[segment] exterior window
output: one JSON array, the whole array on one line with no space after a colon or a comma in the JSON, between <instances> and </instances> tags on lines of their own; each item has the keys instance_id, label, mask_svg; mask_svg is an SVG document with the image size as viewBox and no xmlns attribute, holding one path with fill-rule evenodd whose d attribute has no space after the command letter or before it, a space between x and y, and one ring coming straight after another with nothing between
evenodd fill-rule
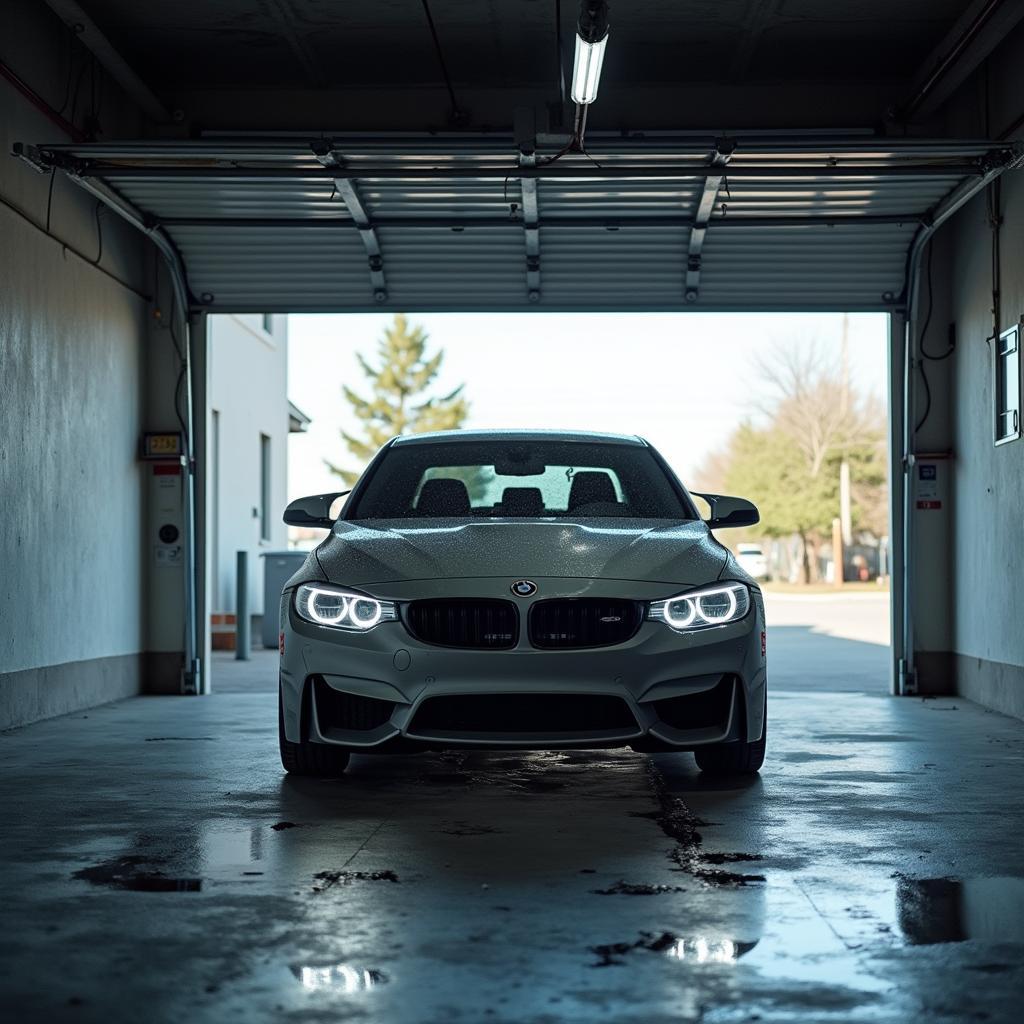
<instances>
[{"instance_id":1,"label":"exterior window","mask_svg":"<svg viewBox=\"0 0 1024 1024\"><path fill-rule=\"evenodd\" d=\"M1003 332L998 337L995 353L994 386L995 406L994 413L995 443L1000 444L1021 437L1020 380L1020 324Z\"/></svg>"},{"instance_id":2,"label":"exterior window","mask_svg":"<svg viewBox=\"0 0 1024 1024\"><path fill-rule=\"evenodd\" d=\"M273 314L262 314L262 324L263 330L269 334L273 335Z\"/></svg>"},{"instance_id":3,"label":"exterior window","mask_svg":"<svg viewBox=\"0 0 1024 1024\"><path fill-rule=\"evenodd\" d=\"M260 534L261 540L267 541L271 540L271 520L270 516L271 496L271 438L261 433L260 438Z\"/></svg>"}]
</instances>

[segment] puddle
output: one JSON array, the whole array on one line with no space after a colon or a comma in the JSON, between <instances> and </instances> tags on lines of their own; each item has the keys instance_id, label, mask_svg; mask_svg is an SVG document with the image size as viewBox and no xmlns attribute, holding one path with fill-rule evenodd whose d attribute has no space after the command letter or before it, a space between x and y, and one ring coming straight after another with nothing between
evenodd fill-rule
<instances>
[{"instance_id":1,"label":"puddle","mask_svg":"<svg viewBox=\"0 0 1024 1024\"><path fill-rule=\"evenodd\" d=\"M304 989L311 991L320 991L329 990L349 994L372 989L389 981L386 974L380 970L358 966L346 963L325 965L293 965L291 970Z\"/></svg>"},{"instance_id":2,"label":"puddle","mask_svg":"<svg viewBox=\"0 0 1024 1024\"><path fill-rule=\"evenodd\" d=\"M683 887L671 885L640 883L629 883L621 880L606 889L591 890L592 894L607 895L628 895L632 896L647 895L655 895L682 892L686 891Z\"/></svg>"},{"instance_id":3,"label":"puddle","mask_svg":"<svg viewBox=\"0 0 1024 1024\"><path fill-rule=\"evenodd\" d=\"M669 792L663 776L653 763L649 761L648 772L660 809L652 815L636 814L654 819L665 834L678 844L669 856L681 869L705 884L721 886L745 886L751 883L765 883L765 875L734 872L707 866L728 863L756 861L762 859L757 855L739 852L733 853L705 853L702 848L703 838L699 829L709 824L697 817L682 800Z\"/></svg>"},{"instance_id":4,"label":"puddle","mask_svg":"<svg viewBox=\"0 0 1024 1024\"><path fill-rule=\"evenodd\" d=\"M370 872L364 871L322 871L315 874L314 878L318 884L313 887L313 892L319 893L338 885L348 885L356 881L385 881L396 883L400 881L396 873L391 870L379 870Z\"/></svg>"},{"instance_id":5,"label":"puddle","mask_svg":"<svg viewBox=\"0 0 1024 1024\"><path fill-rule=\"evenodd\" d=\"M598 959L590 966L597 967L617 966L625 964L625 957L637 951L645 951L660 954L675 960L702 964L709 963L731 964L758 945L756 941L741 942L730 938L703 936L697 936L682 938L670 932L655 933L641 932L637 940L589 947Z\"/></svg>"},{"instance_id":6,"label":"puddle","mask_svg":"<svg viewBox=\"0 0 1024 1024\"><path fill-rule=\"evenodd\" d=\"M124 890L148 892L199 892L202 887L202 880L198 878L169 877L157 866L161 861L139 856L125 856L73 872L72 877L97 885L102 885Z\"/></svg>"},{"instance_id":7,"label":"puddle","mask_svg":"<svg viewBox=\"0 0 1024 1024\"><path fill-rule=\"evenodd\" d=\"M928 945L972 940L990 943L1024 943L1024 878L1000 877L959 879L949 878L915 879L899 876L896 883L896 906L897 924L907 942L912 945Z\"/></svg>"}]
</instances>

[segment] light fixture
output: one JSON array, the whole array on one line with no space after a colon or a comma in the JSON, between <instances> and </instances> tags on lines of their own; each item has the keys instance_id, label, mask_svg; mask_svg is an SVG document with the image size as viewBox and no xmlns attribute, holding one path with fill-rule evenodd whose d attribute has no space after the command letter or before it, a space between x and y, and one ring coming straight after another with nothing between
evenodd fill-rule
<instances>
[{"instance_id":1,"label":"light fixture","mask_svg":"<svg viewBox=\"0 0 1024 1024\"><path fill-rule=\"evenodd\" d=\"M581 106L589 105L596 99L608 34L608 4L603 0L582 0L577 28L571 96L572 100Z\"/></svg>"},{"instance_id":2,"label":"light fixture","mask_svg":"<svg viewBox=\"0 0 1024 1024\"><path fill-rule=\"evenodd\" d=\"M732 582L692 591L665 600L652 602L646 615L649 620L662 622L678 632L688 632L735 622L745 617L750 607L750 595L746 584Z\"/></svg>"},{"instance_id":3,"label":"light fixture","mask_svg":"<svg viewBox=\"0 0 1024 1024\"><path fill-rule=\"evenodd\" d=\"M381 600L362 594L323 584L302 584L296 591L295 608L300 618L315 624L358 632L368 631L379 623L397 620L397 613L394 602Z\"/></svg>"}]
</instances>

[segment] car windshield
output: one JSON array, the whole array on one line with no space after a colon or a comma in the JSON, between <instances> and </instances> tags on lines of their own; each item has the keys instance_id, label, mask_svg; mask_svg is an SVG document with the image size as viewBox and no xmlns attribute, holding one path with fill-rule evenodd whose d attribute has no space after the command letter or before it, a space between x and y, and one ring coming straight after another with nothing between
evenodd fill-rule
<instances>
[{"instance_id":1,"label":"car windshield","mask_svg":"<svg viewBox=\"0 0 1024 1024\"><path fill-rule=\"evenodd\" d=\"M354 495L355 501L345 514L345 519L464 518L520 517L563 518L600 517L684 520L697 518L696 513L650 448L641 445L594 442L494 440L397 445L387 450Z\"/></svg>"}]
</instances>

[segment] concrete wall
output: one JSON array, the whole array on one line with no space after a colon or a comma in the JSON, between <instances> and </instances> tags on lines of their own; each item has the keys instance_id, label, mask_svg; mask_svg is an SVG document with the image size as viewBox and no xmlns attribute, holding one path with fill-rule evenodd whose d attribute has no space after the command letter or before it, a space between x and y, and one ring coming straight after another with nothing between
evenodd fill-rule
<instances>
[{"instance_id":1,"label":"concrete wall","mask_svg":"<svg viewBox=\"0 0 1024 1024\"><path fill-rule=\"evenodd\" d=\"M938 441L953 449L948 471L949 540L945 550L935 547L944 568L939 575L920 586L918 638L930 649L947 655L922 661L921 669L934 671L938 685L949 684L958 693L999 710L1024 718L1024 438L996 447L993 442L993 332L992 234L984 196L977 198L942 231L943 248L936 252L944 318L935 326L943 335L949 322L955 323L957 346L947 364L928 363L929 371L937 367L939 413L934 434L924 436L924 448ZM947 129L960 135L1000 137L1024 112L1024 27L1011 34L991 57L989 65L968 81L947 110ZM1016 170L1002 176L1001 283L999 330L1010 327L1024 317L1024 171ZM931 630L929 619L943 620L948 643ZM935 335L928 345L932 351L944 351L945 340ZM926 541L919 550L927 560L932 548ZM1022 138L1024 128L1012 133Z\"/></svg>"},{"instance_id":2,"label":"concrete wall","mask_svg":"<svg viewBox=\"0 0 1024 1024\"><path fill-rule=\"evenodd\" d=\"M5 81L0 80L0 547L0 729L139 691L144 627L141 517L142 477L138 458L151 268L139 239L110 213L102 213L97 226L95 203L66 181L41 175L9 156L13 141L66 141L60 131ZM0 58L42 95L58 106L68 76L66 30L43 4L11 0L5 3ZM112 83L103 79L99 120L110 132L137 133L138 123Z\"/></svg>"},{"instance_id":3,"label":"concrete wall","mask_svg":"<svg viewBox=\"0 0 1024 1024\"><path fill-rule=\"evenodd\" d=\"M249 608L254 617L263 615L263 552L287 549L287 529L281 518L287 499L288 406L287 401L287 316L269 316L270 332L265 329L262 315L209 316L211 406L214 426L211 438L211 469L214 473L211 597L213 612L235 612L236 553L241 549L249 552ZM269 538L261 538L261 435L270 438L270 499L268 513Z\"/></svg>"}]
</instances>

